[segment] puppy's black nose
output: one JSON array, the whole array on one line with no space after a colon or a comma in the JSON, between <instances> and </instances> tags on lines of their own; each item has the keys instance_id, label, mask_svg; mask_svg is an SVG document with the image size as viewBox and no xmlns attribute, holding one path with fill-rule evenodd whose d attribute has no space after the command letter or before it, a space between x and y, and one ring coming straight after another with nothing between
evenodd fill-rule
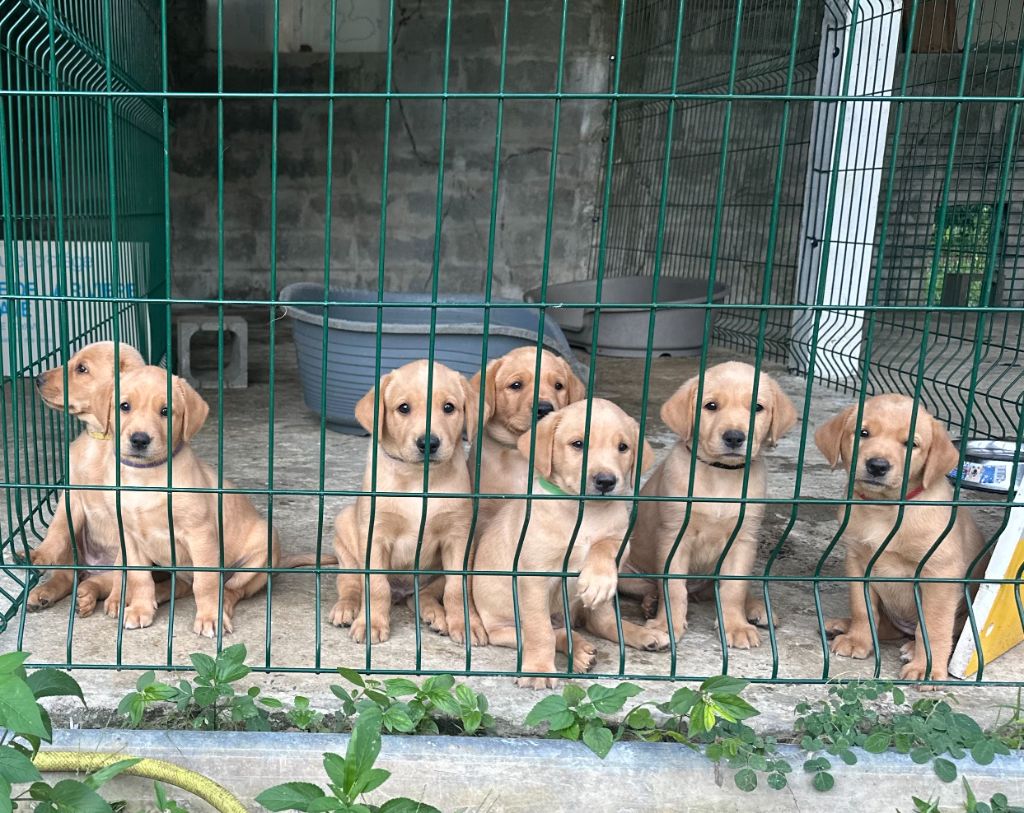
<instances>
[{"instance_id":1,"label":"puppy's black nose","mask_svg":"<svg viewBox=\"0 0 1024 813\"><path fill-rule=\"evenodd\" d=\"M42 387L45 383L46 373L41 373L35 377L34 382L36 388L38 389Z\"/></svg>"},{"instance_id":2,"label":"puppy's black nose","mask_svg":"<svg viewBox=\"0 0 1024 813\"><path fill-rule=\"evenodd\" d=\"M138 450L144 450L151 444L151 436L144 432L135 432L130 435L130 443L133 449Z\"/></svg>"},{"instance_id":3,"label":"puppy's black nose","mask_svg":"<svg viewBox=\"0 0 1024 813\"><path fill-rule=\"evenodd\" d=\"M880 477L886 474L891 468L891 464L887 459L881 458L871 458L866 461L866 468L871 475Z\"/></svg>"},{"instance_id":4,"label":"puppy's black nose","mask_svg":"<svg viewBox=\"0 0 1024 813\"><path fill-rule=\"evenodd\" d=\"M545 400L539 400L537 406L537 418L541 419L555 410L553 404Z\"/></svg>"},{"instance_id":5,"label":"puppy's black nose","mask_svg":"<svg viewBox=\"0 0 1024 813\"><path fill-rule=\"evenodd\" d=\"M429 438L429 452L432 454L436 453L440 447L441 441L437 435L431 434ZM425 453L428 445L428 442L426 436L420 436L416 441L416 445L421 453Z\"/></svg>"},{"instance_id":6,"label":"puppy's black nose","mask_svg":"<svg viewBox=\"0 0 1024 813\"><path fill-rule=\"evenodd\" d=\"M744 432L739 430L728 430L723 433L722 438L726 446L733 449L740 447L745 442L746 436Z\"/></svg>"},{"instance_id":7,"label":"puppy's black nose","mask_svg":"<svg viewBox=\"0 0 1024 813\"><path fill-rule=\"evenodd\" d=\"M612 490L615 486L617 482L617 476L603 472L599 472L593 476L593 482L598 491L602 493L606 493Z\"/></svg>"}]
</instances>

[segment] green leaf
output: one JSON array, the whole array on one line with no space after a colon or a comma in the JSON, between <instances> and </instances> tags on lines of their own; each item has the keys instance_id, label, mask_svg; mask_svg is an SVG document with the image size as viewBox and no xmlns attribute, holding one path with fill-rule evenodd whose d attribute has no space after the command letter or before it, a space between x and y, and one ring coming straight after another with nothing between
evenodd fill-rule
<instances>
[{"instance_id":1,"label":"green leaf","mask_svg":"<svg viewBox=\"0 0 1024 813\"><path fill-rule=\"evenodd\" d=\"M384 685L388 694L394 697L399 697L416 695L420 690L416 683L406 678L392 678L384 681Z\"/></svg>"},{"instance_id":2,"label":"green leaf","mask_svg":"<svg viewBox=\"0 0 1024 813\"><path fill-rule=\"evenodd\" d=\"M700 685L700 691L715 694L723 694L736 695L743 691L749 685L749 681L739 679L724 675L718 675L707 679Z\"/></svg>"},{"instance_id":3,"label":"green leaf","mask_svg":"<svg viewBox=\"0 0 1024 813\"><path fill-rule=\"evenodd\" d=\"M568 706L573 706L578 704L586 698L587 692L581 687L574 683L566 683L562 691L562 697Z\"/></svg>"},{"instance_id":4,"label":"green leaf","mask_svg":"<svg viewBox=\"0 0 1024 813\"><path fill-rule=\"evenodd\" d=\"M337 670L342 677L349 682L361 688L365 688L365 683L361 675L356 671L350 668L344 667L339 667Z\"/></svg>"},{"instance_id":5,"label":"green leaf","mask_svg":"<svg viewBox=\"0 0 1024 813\"><path fill-rule=\"evenodd\" d=\"M889 749L891 741L891 737L888 732L880 731L869 735L863 744L863 748L870 753L879 754Z\"/></svg>"},{"instance_id":6,"label":"green leaf","mask_svg":"<svg viewBox=\"0 0 1024 813\"><path fill-rule=\"evenodd\" d=\"M79 698L84 704L85 702L82 690L76 680L66 673L53 669L38 669L28 676L26 682L37 699L58 696L71 696Z\"/></svg>"},{"instance_id":7,"label":"green leaf","mask_svg":"<svg viewBox=\"0 0 1024 813\"><path fill-rule=\"evenodd\" d=\"M955 763L943 758L939 757L934 760L933 765L934 771L941 781L946 782L950 782L954 781L957 775L957 769Z\"/></svg>"},{"instance_id":8,"label":"green leaf","mask_svg":"<svg viewBox=\"0 0 1024 813\"><path fill-rule=\"evenodd\" d=\"M536 726L547 721L552 729L559 730L567 727L572 724L574 718L562 696L558 695L549 695L538 702L528 714L525 720L525 726Z\"/></svg>"},{"instance_id":9,"label":"green leaf","mask_svg":"<svg viewBox=\"0 0 1024 813\"><path fill-rule=\"evenodd\" d=\"M725 695L727 696L714 696L712 702L712 706L720 716L731 722L736 722L759 714L759 711L746 701L739 697Z\"/></svg>"},{"instance_id":10,"label":"green leaf","mask_svg":"<svg viewBox=\"0 0 1024 813\"><path fill-rule=\"evenodd\" d=\"M741 790L745 792L750 792L756 789L757 785L757 776L754 770L747 768L742 768L735 774L734 779L736 786Z\"/></svg>"},{"instance_id":11,"label":"green leaf","mask_svg":"<svg viewBox=\"0 0 1024 813\"><path fill-rule=\"evenodd\" d=\"M896 705L903 705L906 701L905 694L900 687L893 687L891 691L891 695L893 700Z\"/></svg>"},{"instance_id":12,"label":"green leaf","mask_svg":"<svg viewBox=\"0 0 1024 813\"><path fill-rule=\"evenodd\" d=\"M448 693L454 685L455 681L454 677L449 674L442 674L440 675L434 675L426 679L422 686L422 691L428 694L434 692L439 692Z\"/></svg>"},{"instance_id":13,"label":"green leaf","mask_svg":"<svg viewBox=\"0 0 1024 813\"><path fill-rule=\"evenodd\" d=\"M633 729L652 729L656 727L656 723L652 713L647 707L640 706L633 709L628 713L625 719L626 725Z\"/></svg>"},{"instance_id":14,"label":"green leaf","mask_svg":"<svg viewBox=\"0 0 1024 813\"><path fill-rule=\"evenodd\" d=\"M27 652L13 651L0 655L0 675L10 675L20 670L29 656Z\"/></svg>"},{"instance_id":15,"label":"green leaf","mask_svg":"<svg viewBox=\"0 0 1024 813\"><path fill-rule=\"evenodd\" d=\"M272 811L287 811L291 810L306 811L310 802L325 796L324 791L316 785L304 782L291 782L272 787L262 792L256 797L256 801L266 809Z\"/></svg>"},{"instance_id":16,"label":"green leaf","mask_svg":"<svg viewBox=\"0 0 1024 813\"><path fill-rule=\"evenodd\" d=\"M0 776L10 783L20 783L38 781L42 781L42 777L29 758L21 752L10 746L0 747Z\"/></svg>"},{"instance_id":17,"label":"green leaf","mask_svg":"<svg viewBox=\"0 0 1024 813\"><path fill-rule=\"evenodd\" d=\"M369 793L379 787L390 778L391 772L387 770L378 768L372 768L366 773L365 781L362 788L361 793Z\"/></svg>"},{"instance_id":18,"label":"green leaf","mask_svg":"<svg viewBox=\"0 0 1024 813\"><path fill-rule=\"evenodd\" d=\"M583 731L582 737L584 744L600 758L605 758L611 749L614 741L612 732L607 728L599 723L595 722L587 726Z\"/></svg>"},{"instance_id":19,"label":"green leaf","mask_svg":"<svg viewBox=\"0 0 1024 813\"><path fill-rule=\"evenodd\" d=\"M466 733L471 734L480 728L483 718L483 714L479 711L474 711L463 713L462 718L463 728Z\"/></svg>"},{"instance_id":20,"label":"green leaf","mask_svg":"<svg viewBox=\"0 0 1024 813\"><path fill-rule=\"evenodd\" d=\"M0 727L5 728L17 734L38 736L49 741L50 733L44 724L40 708L31 690L26 682L16 675L0 673Z\"/></svg>"},{"instance_id":21,"label":"green leaf","mask_svg":"<svg viewBox=\"0 0 1024 813\"><path fill-rule=\"evenodd\" d=\"M919 747L911 750L910 755L911 760L916 764L926 764L933 756L931 749L923 747Z\"/></svg>"},{"instance_id":22,"label":"green leaf","mask_svg":"<svg viewBox=\"0 0 1024 813\"><path fill-rule=\"evenodd\" d=\"M91 788L84 783L74 780L62 780L52 787L49 796L49 801L54 802L62 813L113 813L110 805Z\"/></svg>"},{"instance_id":23,"label":"green leaf","mask_svg":"<svg viewBox=\"0 0 1024 813\"><path fill-rule=\"evenodd\" d=\"M383 714L382 718L384 726L390 730L396 730L403 733L409 733L416 729L416 724L413 720L404 704L395 704L387 709Z\"/></svg>"},{"instance_id":24,"label":"green leaf","mask_svg":"<svg viewBox=\"0 0 1024 813\"><path fill-rule=\"evenodd\" d=\"M787 786L787 779L784 773L774 772L767 775L767 783L769 787L775 790L780 790Z\"/></svg>"},{"instance_id":25,"label":"green leaf","mask_svg":"<svg viewBox=\"0 0 1024 813\"><path fill-rule=\"evenodd\" d=\"M456 718L460 715L461 709L458 703L448 690L433 690L427 695L432 704L445 715L449 717Z\"/></svg>"},{"instance_id":26,"label":"green leaf","mask_svg":"<svg viewBox=\"0 0 1024 813\"><path fill-rule=\"evenodd\" d=\"M397 797L389 800L379 807L379 813L440 813L440 811L430 805L403 797Z\"/></svg>"},{"instance_id":27,"label":"green leaf","mask_svg":"<svg viewBox=\"0 0 1024 813\"><path fill-rule=\"evenodd\" d=\"M996 753L995 745L993 741L986 739L981 739L971 748L971 755L975 762L980 765L988 765L993 761Z\"/></svg>"},{"instance_id":28,"label":"green leaf","mask_svg":"<svg viewBox=\"0 0 1024 813\"><path fill-rule=\"evenodd\" d=\"M345 780L342 786L352 798L360 793L379 754L381 746L381 738L380 727L371 720L360 718L352 729L345 757Z\"/></svg>"},{"instance_id":29,"label":"green leaf","mask_svg":"<svg viewBox=\"0 0 1024 813\"><path fill-rule=\"evenodd\" d=\"M623 683L611 688L602 686L598 684L593 684L588 688L587 693L595 708L601 713L613 713L619 711L628 699L641 693L640 687L630 683Z\"/></svg>"},{"instance_id":30,"label":"green leaf","mask_svg":"<svg viewBox=\"0 0 1024 813\"><path fill-rule=\"evenodd\" d=\"M13 809L13 803L12 799L13 791L10 783L0 775L0 813L12 813Z\"/></svg>"},{"instance_id":31,"label":"green leaf","mask_svg":"<svg viewBox=\"0 0 1024 813\"><path fill-rule=\"evenodd\" d=\"M460 684L454 688L454 694L456 699L463 708L474 708L478 707L478 703L477 696L470 687L464 684Z\"/></svg>"},{"instance_id":32,"label":"green leaf","mask_svg":"<svg viewBox=\"0 0 1024 813\"><path fill-rule=\"evenodd\" d=\"M683 687L675 691L668 702L665 710L673 714L682 716L688 714L699 699L699 694L691 689Z\"/></svg>"},{"instance_id":33,"label":"green leaf","mask_svg":"<svg viewBox=\"0 0 1024 813\"><path fill-rule=\"evenodd\" d=\"M190 659L199 677L209 679L213 679L216 674L216 663L213 658L203 653L192 653Z\"/></svg>"},{"instance_id":34,"label":"green leaf","mask_svg":"<svg viewBox=\"0 0 1024 813\"><path fill-rule=\"evenodd\" d=\"M85 781L92 789L97 789L111 779L142 761L139 757L122 760L98 770L86 777Z\"/></svg>"},{"instance_id":35,"label":"green leaf","mask_svg":"<svg viewBox=\"0 0 1024 813\"><path fill-rule=\"evenodd\" d=\"M825 771L817 772L812 780L812 784L815 789L819 791L824 792L831 790L834 786L835 782L833 775Z\"/></svg>"}]
</instances>

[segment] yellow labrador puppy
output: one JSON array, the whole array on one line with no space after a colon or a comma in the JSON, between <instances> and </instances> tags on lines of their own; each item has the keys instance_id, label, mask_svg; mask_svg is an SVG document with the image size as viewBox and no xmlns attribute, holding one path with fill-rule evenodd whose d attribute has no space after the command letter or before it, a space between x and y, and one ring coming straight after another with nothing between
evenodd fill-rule
<instances>
[{"instance_id":1,"label":"yellow labrador puppy","mask_svg":"<svg viewBox=\"0 0 1024 813\"><path fill-rule=\"evenodd\" d=\"M225 568L287 567L315 564L315 556L296 555L282 559L276 530L271 531L246 494L229 491L223 494L223 540L219 539L217 493L177 492L172 495L173 539L168 521L168 495L165 491L122 491L121 506L129 565L170 566L173 546L177 565L220 568L222 555ZM168 420L167 370L147 365L122 376L117 408L120 412L121 483L126 487L166 488L168 475L168 459L172 459L172 488L217 488L217 473L197 456L189 443L207 419L209 406L185 380L172 376L171 425ZM225 632L231 632L234 608L239 600L252 596L266 584L267 574L258 572L233 572L224 581L222 614L217 613L221 573L213 571L185 571L178 578L191 581L196 601L195 633L213 638L222 623ZM145 570L128 571L128 601L123 619L126 629L151 625L156 607L153 575ZM114 426L112 388L107 396L111 405L109 426ZM114 492L104 492L112 512L115 499ZM223 488L234 489L233 484L225 479ZM116 579L113 600L121 588ZM268 558L268 536L272 547Z\"/></svg>"},{"instance_id":2,"label":"yellow labrador puppy","mask_svg":"<svg viewBox=\"0 0 1024 813\"><path fill-rule=\"evenodd\" d=\"M377 388L369 391L356 406L356 418L367 431L373 433L374 405L378 404L376 479L377 491L410 493L409 497L377 496L370 539L371 497L367 494L343 509L336 518L334 546L343 568L365 568L368 548L371 569L412 569L417 561L422 569L462 569L469 537L472 501L467 498L429 498L424 516L424 461L429 460L429 491L469 494L470 486L462 435L466 422L469 384L461 375L438 363L433 364L432 399L427 401L428 361L415 361L382 377ZM351 626L351 637L357 641L383 642L389 639L391 601L409 596L411 579L378 574L369 576L370 619L367 624L363 595L364 575L340 574L337 579L338 599L329 616L335 626ZM443 607L433 589L420 592L420 616L436 631L461 642L465 635L462 576L452 575L443 581ZM470 603L471 640L478 644L486 643L486 635ZM368 492L372 489L373 451L370 446L362 488ZM430 415L430 433L425 432L428 411Z\"/></svg>"},{"instance_id":3,"label":"yellow labrador puppy","mask_svg":"<svg viewBox=\"0 0 1024 813\"><path fill-rule=\"evenodd\" d=\"M589 436L585 434L586 402L575 402L538 422L536 433L535 467L530 493L538 495L624 495L632 491L639 438L639 425L611 401L594 398ZM478 544L474 567L478 571L562 572L579 513L579 499L546 499L531 502L527 533L522 535L528 506L525 500L508 500L484 530ZM628 528L629 502L618 500L587 500L566 570L580 572L567 583L575 622L582 616L591 632L617 641L613 599L617 582L616 558ZM517 580L523 653L523 672L555 673L555 651L568 652L568 640L562 616L562 578L519 576ZM517 647L512 577L476 575L472 579L474 600L491 644ZM627 645L648 649L659 647L663 642L640 626L622 621ZM594 664L595 646L573 633L573 671L586 671ZM555 678L525 676L517 681L521 687L543 688L555 685ZM517 445L524 454L529 451L530 433L521 436ZM587 447L587 473L582 477L583 446ZM643 459L652 462L653 452L645 443ZM521 536L524 542L517 562L517 549Z\"/></svg>"},{"instance_id":4,"label":"yellow labrador puppy","mask_svg":"<svg viewBox=\"0 0 1024 813\"><path fill-rule=\"evenodd\" d=\"M909 433L915 402L904 395L886 394L866 399L860 429L856 425L857 406L850 406L817 429L814 440L832 467L851 468L854 433L859 433L857 457L853 470L855 502L843 535L846 576L864 578L869 561L885 545L870 574L875 577L914 577L923 560L921 575L926 578L981 578L986 564L982 559L972 574L966 573L983 548L984 540L967 508L958 508L955 522L950 528L951 506L933 503L952 500L953 490L945 475L958 464L959 456L943 425L919 405L912 438ZM927 679L927 660L912 582L876 582L868 587L879 639L915 638L903 646L904 664L900 678L911 680ZM924 619L932 658L930 676L936 680L946 679L953 641L963 624L966 612L962 585L951 583L925 583L920 585ZM874 652L863 582L850 582L850 618L826 620L826 631L835 635L830 650L839 655L865 659ZM901 515L898 505L870 505L859 501L898 499L905 478L907 504ZM908 446L912 449L909 472L903 467ZM842 522L847 507L839 506L837 512Z\"/></svg>"},{"instance_id":5,"label":"yellow labrador puppy","mask_svg":"<svg viewBox=\"0 0 1024 813\"><path fill-rule=\"evenodd\" d=\"M85 430L70 445L68 483L80 485L113 485L115 481L114 444L109 431L109 396L115 374L114 342L98 342L86 346L71 357L67 364L67 385L65 389L63 367L56 367L41 373L34 382L46 407L60 411L65 409L85 424ZM31 562L37 566L70 565L75 561L71 535L72 528L80 565L113 565L121 562L121 548L116 517L110 512L103 492L93 490L71 491L68 501L72 523L69 528L64 496L59 499L56 511L43 543L31 553ZM91 614L97 602L110 594L115 576L112 571L86 571L81 574L76 598L78 613L84 616ZM74 580L72 570L56 570L51 577L29 593L27 609L37 611L53 605L71 592ZM116 367L120 375L144 366L144 359L134 347L121 342ZM169 582L157 586L157 602L169 599ZM188 593L189 585L178 580L179 596Z\"/></svg>"},{"instance_id":6,"label":"yellow labrador puppy","mask_svg":"<svg viewBox=\"0 0 1024 813\"><path fill-rule=\"evenodd\" d=\"M467 420L470 429L471 447L469 459L471 481L474 479L478 444L480 448L480 469L478 481L473 484L481 494L510 493L525 494L529 486L530 476L528 460L519 450L518 441L539 420L551 413L586 397L586 387L573 372L568 362L547 350L542 350L539 383L535 381L537 351L536 347L520 347L489 363L483 373L477 373L471 380L472 389L483 395L483 430L479 438L475 438L479 416L477 411L478 401L472 404ZM503 504L501 500L481 500L478 513L478 528L482 528ZM537 389L537 408L534 414L533 401Z\"/></svg>"},{"instance_id":7,"label":"yellow labrador puppy","mask_svg":"<svg viewBox=\"0 0 1024 813\"><path fill-rule=\"evenodd\" d=\"M756 371L749 363L729 362L706 369L701 402L697 403L698 378L690 379L661 407L661 419L680 439L644 486L642 495L683 498L692 494L688 489L692 457L696 453L693 498L720 498L730 502L693 502L688 524L673 558L668 560L687 513L686 502L641 502L626 567L630 572L648 574L668 573L677 574L713 572L731 540L721 568L721 574L749 576L753 568L764 504L748 503L741 515L742 498L765 498L766 474L761 455L765 447L771 447L795 424L797 415L792 404L773 379L762 372L759 377L756 404L752 399ZM746 649L760 644L759 632L749 620L764 621L764 602L749 601L747 580L741 579L722 580L720 590L727 645ZM687 629L687 591L706 587L700 580L671 579L668 588L673 633L678 641ZM642 591L648 599L664 595L660 581L655 588L636 579L623 579L620 583L624 592ZM668 632L668 607L660 600L655 617L646 623L655 629ZM697 410L701 413L698 438L693 437ZM755 413L753 434L748 436L751 411ZM749 472L745 463L749 449Z\"/></svg>"}]
</instances>

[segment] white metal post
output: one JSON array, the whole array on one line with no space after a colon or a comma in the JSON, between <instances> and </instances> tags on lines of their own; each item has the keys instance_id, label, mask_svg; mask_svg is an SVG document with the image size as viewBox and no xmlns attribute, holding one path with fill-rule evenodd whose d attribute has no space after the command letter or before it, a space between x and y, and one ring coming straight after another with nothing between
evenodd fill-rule
<instances>
[{"instance_id":1,"label":"white metal post","mask_svg":"<svg viewBox=\"0 0 1024 813\"><path fill-rule=\"evenodd\" d=\"M815 376L840 383L859 373L864 312L845 308L865 305L873 255L889 117L890 101L817 101L814 106L800 238L796 291L796 305L826 305L814 338L814 311L796 309L792 320L789 368L803 374L808 373L812 344L816 344ZM860 95L887 97L892 93L903 0L826 0L815 94L823 96ZM830 200L834 202L833 222L827 223Z\"/></svg>"}]
</instances>

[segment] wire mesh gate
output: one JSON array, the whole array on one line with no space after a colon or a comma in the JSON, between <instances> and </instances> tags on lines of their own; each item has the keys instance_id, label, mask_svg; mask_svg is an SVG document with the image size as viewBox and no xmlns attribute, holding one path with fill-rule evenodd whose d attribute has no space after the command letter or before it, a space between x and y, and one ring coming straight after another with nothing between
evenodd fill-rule
<instances>
[{"instance_id":1,"label":"wire mesh gate","mask_svg":"<svg viewBox=\"0 0 1024 813\"><path fill-rule=\"evenodd\" d=\"M822 667L814 672L787 672L785 633L769 631L770 662L756 680L822 681L843 673L827 650L821 616L821 587L844 579L826 571L836 537L809 572L778 576L770 571L805 521L821 536L822 506L851 504L852 494L805 494L800 471L814 454L809 422L816 378L855 396L890 390L912 395L967 436L1021 438L1019 351L1022 284L1017 280L1021 242L1020 119L1024 62L1021 12L1010 3L791 3L654 2L603 9L610 54L606 91L579 90L566 78L571 4L543 12L560 33L550 86L541 91L508 91L509 30L517 9L509 2L488 9L497 31L495 86L464 91L450 71L453 37L463 9L450 1L440 18L442 73L438 88L413 92L396 89L392 70L401 10L390 5L382 16L386 82L370 92L337 87L338 3L330 3L327 86L310 93L280 89L281 5L267 2L274 82L263 92L225 90L225 0L207 5L217 62L217 89L202 94L175 90L168 68L168 31L175 4L106 0L99 16L56 2L10 0L0 6L4 80L2 177L5 269L4 437L7 504L2 547L6 616L19 647L26 643L25 595L37 576L23 559L43 534L61 493L69 493L66 441L76 428L69 416L46 412L35 398L28 378L101 337L133 343L153 362L171 346L171 304L213 306L223 324L224 306L247 304L272 314L276 308L278 156L281 104L324 105L328 132L326 189L309 190L325 202L324 290L331 287L332 156L338 99L376 103L384 125L376 282L379 294L390 288L384 244L388 217L390 134L403 101L435 104L440 117L430 295L439 299L447 158L446 125L454 102L485 101L495 108L494 159L490 172L485 300L492 299L504 116L514 103L551 113L551 138L535 146L551 155L541 268L521 286L540 284L542 327L550 306L577 305L544 297L549 284L566 278L551 262L559 163L566 149L559 116L573 103L599 103L609 123L596 190L591 276L598 281L588 391L596 390L601 313L636 305L647 309L649 333L659 312L692 309L705 320L700 370L710 365L713 311L715 344L765 366L777 360L808 379L793 494L744 501L783 509L784 520L753 583L804 585L817 610ZM211 99L217 108L218 270L215 296L171 297L170 105L191 96ZM246 303L225 296L224 108L253 98L270 103L270 298ZM306 496L316 502L316 551L329 546L326 500L361 494L357 484L333 484L328 469L326 420L308 451L320 460L317 487L299 490L274 484L275 326L271 318L267 481L250 493L273 522L275 501ZM709 299L695 304L601 301L603 279L634 274L706 280ZM521 645L513 669L482 668L470 648L444 668L423 665L418 615L414 650L384 663L369 643L357 658L368 671L521 674ZM72 644L75 621L69 609L64 665L97 668L188 668L167 632L166 654L124 656L119 627L116 659L96 663L76 658ZM638 666L622 646L611 647L613 665L598 674L677 679L702 672L672 645L669 656ZM281 600L279 588L267 594L264 669L315 671L333 667L331 642L315 620L314 662L302 665L273 657L272 607ZM649 340L642 369L641 432L645 431L655 365ZM225 477L223 377L218 385L218 473ZM723 670L747 673L716 632ZM730 284L730 299L722 308L708 305L716 281ZM323 617L319 580L310 614ZM390 306L379 302L378 329ZM422 354L434 358L433 333ZM217 362L225 364L222 328ZM568 603L569 580L557 577ZM724 576L708 574L720 591Z\"/></svg>"}]
</instances>

